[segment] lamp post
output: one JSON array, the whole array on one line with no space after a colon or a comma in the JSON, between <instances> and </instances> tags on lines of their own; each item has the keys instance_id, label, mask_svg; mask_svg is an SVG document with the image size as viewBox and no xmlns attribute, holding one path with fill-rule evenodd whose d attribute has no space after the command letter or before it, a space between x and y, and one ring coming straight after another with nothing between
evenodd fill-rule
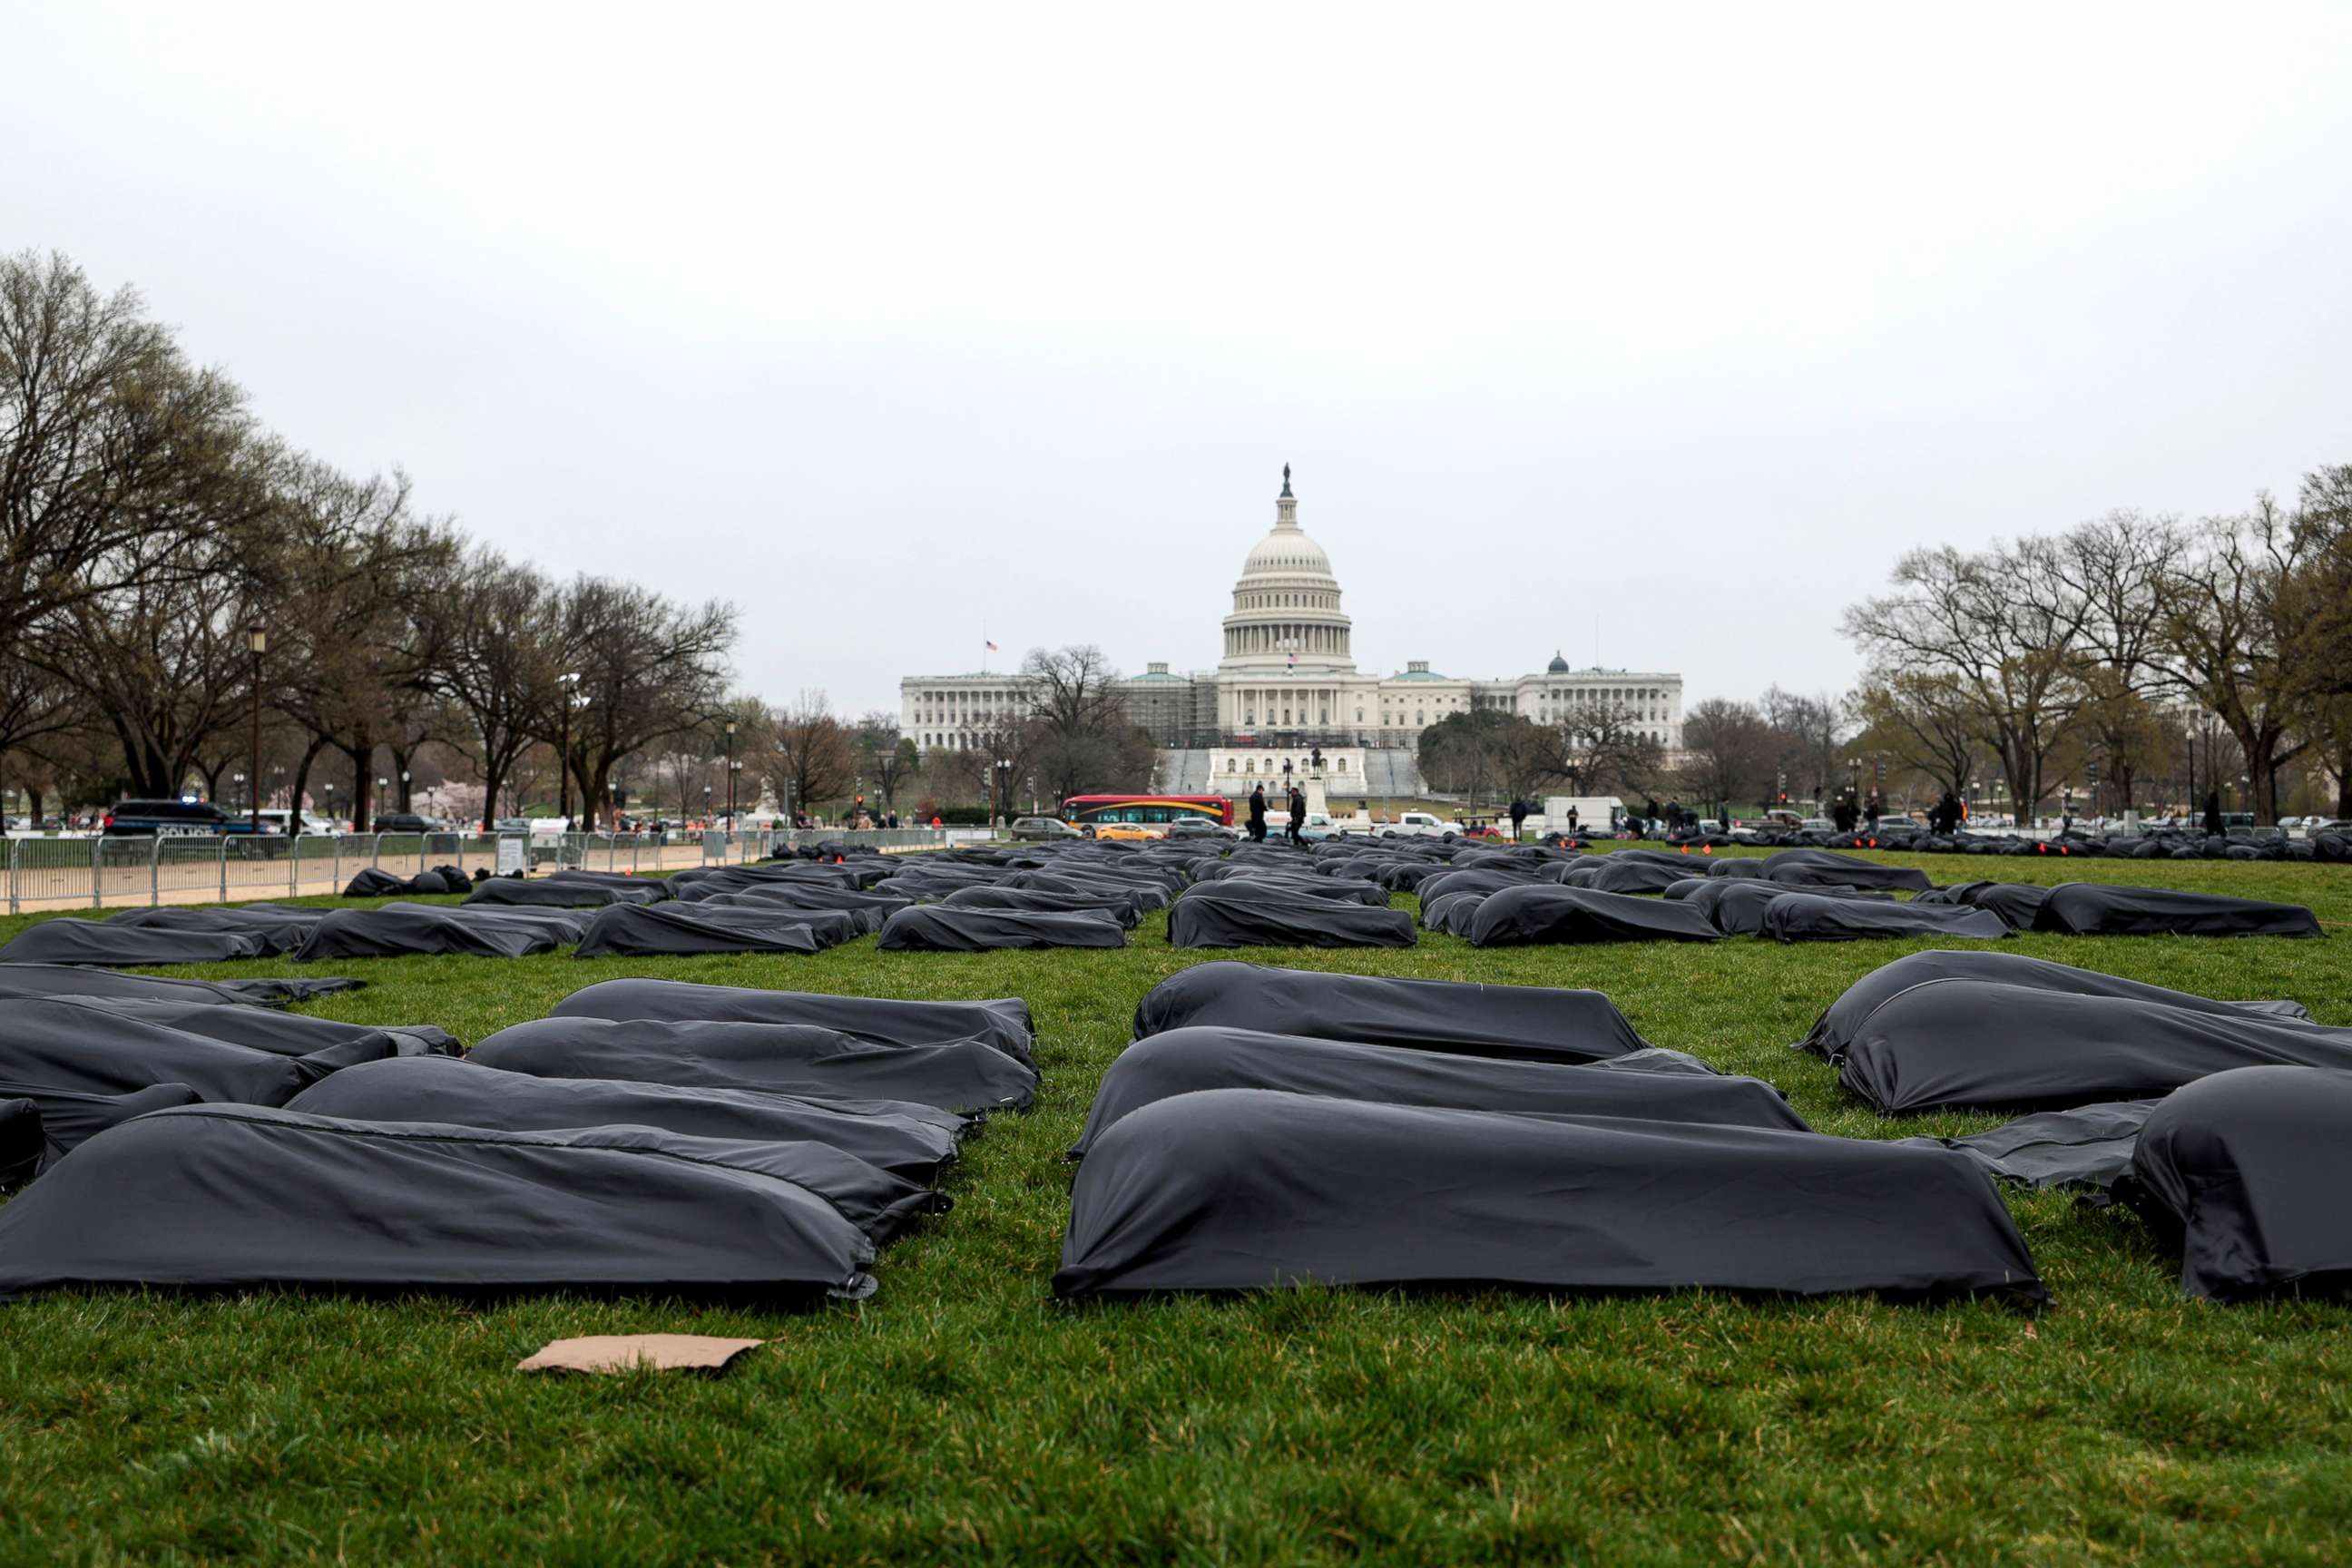
<instances>
[{"instance_id":1,"label":"lamp post","mask_svg":"<svg viewBox=\"0 0 2352 1568\"><path fill-rule=\"evenodd\" d=\"M736 811L736 774L739 765L734 762L733 753L738 724L736 721L729 720L724 726L727 763L730 789L728 800L728 816L730 830L733 828L733 820Z\"/></svg>"},{"instance_id":2,"label":"lamp post","mask_svg":"<svg viewBox=\"0 0 2352 1568\"><path fill-rule=\"evenodd\" d=\"M705 799L704 823L707 829L710 820L713 789L711 785L706 784L703 789Z\"/></svg>"},{"instance_id":3,"label":"lamp post","mask_svg":"<svg viewBox=\"0 0 2352 1568\"><path fill-rule=\"evenodd\" d=\"M390 782L386 777L380 775L374 779L374 792L370 800L368 807L371 826L376 826L380 832L381 804L383 795Z\"/></svg>"},{"instance_id":4,"label":"lamp post","mask_svg":"<svg viewBox=\"0 0 2352 1568\"><path fill-rule=\"evenodd\" d=\"M1036 795L1036 783L1034 773L1027 778L1027 788L1031 802L1031 816L1038 815L1038 807Z\"/></svg>"},{"instance_id":5,"label":"lamp post","mask_svg":"<svg viewBox=\"0 0 2352 1568\"><path fill-rule=\"evenodd\" d=\"M410 770L404 768L399 773L400 789L398 798L399 808L404 811L408 811L411 806L412 796L411 784L412 775Z\"/></svg>"},{"instance_id":6,"label":"lamp post","mask_svg":"<svg viewBox=\"0 0 2352 1568\"><path fill-rule=\"evenodd\" d=\"M999 759L993 763L992 784L992 826L1000 826L1006 808L1009 805L1009 777L1014 763L1007 759Z\"/></svg>"},{"instance_id":7,"label":"lamp post","mask_svg":"<svg viewBox=\"0 0 2352 1568\"><path fill-rule=\"evenodd\" d=\"M572 672L559 678L561 691L561 713L559 755L559 813L567 832L571 826L571 803L569 757L570 721L573 689L581 679L577 672Z\"/></svg>"},{"instance_id":8,"label":"lamp post","mask_svg":"<svg viewBox=\"0 0 2352 1568\"><path fill-rule=\"evenodd\" d=\"M336 785L331 782L326 782L321 788L326 798L325 802L330 832L335 831L337 824L332 799Z\"/></svg>"},{"instance_id":9,"label":"lamp post","mask_svg":"<svg viewBox=\"0 0 2352 1568\"><path fill-rule=\"evenodd\" d=\"M247 645L251 658L250 683L252 689L252 774L254 795L250 825L255 833L260 832L259 793L261 743L261 690L260 675L261 658L267 648L267 627L257 618L246 627ZM289 816L289 832L293 823Z\"/></svg>"}]
</instances>

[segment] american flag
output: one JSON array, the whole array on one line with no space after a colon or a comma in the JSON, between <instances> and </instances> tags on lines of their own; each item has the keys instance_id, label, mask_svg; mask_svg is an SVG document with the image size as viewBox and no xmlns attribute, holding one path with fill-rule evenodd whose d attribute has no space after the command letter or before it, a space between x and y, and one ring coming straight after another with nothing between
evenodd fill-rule
<instances>
[{"instance_id":1,"label":"american flag","mask_svg":"<svg viewBox=\"0 0 2352 1568\"><path fill-rule=\"evenodd\" d=\"M987 651L998 651L998 646L992 641L985 641L984 645Z\"/></svg>"},{"instance_id":2,"label":"american flag","mask_svg":"<svg viewBox=\"0 0 2352 1568\"><path fill-rule=\"evenodd\" d=\"M1288 652L1287 658L1289 666L1295 667L1297 661L1297 655L1295 649Z\"/></svg>"}]
</instances>

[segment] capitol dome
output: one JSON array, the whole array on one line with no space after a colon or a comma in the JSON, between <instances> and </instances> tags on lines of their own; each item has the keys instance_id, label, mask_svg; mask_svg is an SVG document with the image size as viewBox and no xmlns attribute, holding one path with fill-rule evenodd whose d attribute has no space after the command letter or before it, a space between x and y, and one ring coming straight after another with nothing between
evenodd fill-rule
<instances>
[{"instance_id":1,"label":"capitol dome","mask_svg":"<svg viewBox=\"0 0 2352 1568\"><path fill-rule=\"evenodd\" d=\"M1295 526L1276 529L1250 551L1243 568L1243 578L1302 574L1330 578L1332 574L1328 557L1320 545Z\"/></svg>"},{"instance_id":2,"label":"capitol dome","mask_svg":"<svg viewBox=\"0 0 2352 1568\"><path fill-rule=\"evenodd\" d=\"M1233 611L1223 621L1224 647L1220 668L1321 673L1352 673L1351 625L1341 607L1341 593L1326 551L1298 527L1289 470L1286 465L1275 526L1248 553L1234 590Z\"/></svg>"},{"instance_id":3,"label":"capitol dome","mask_svg":"<svg viewBox=\"0 0 2352 1568\"><path fill-rule=\"evenodd\" d=\"M1547 668L1547 673L1555 675L1570 673L1571 668L1560 652L1557 651Z\"/></svg>"}]
</instances>

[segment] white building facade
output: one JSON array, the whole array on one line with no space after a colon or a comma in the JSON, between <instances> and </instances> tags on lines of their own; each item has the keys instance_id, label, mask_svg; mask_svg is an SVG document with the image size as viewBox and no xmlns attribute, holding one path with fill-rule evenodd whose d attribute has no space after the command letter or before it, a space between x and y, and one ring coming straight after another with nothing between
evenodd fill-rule
<instances>
[{"instance_id":1,"label":"white building facade","mask_svg":"<svg viewBox=\"0 0 2352 1568\"><path fill-rule=\"evenodd\" d=\"M1516 713L1547 727L1595 706L1611 708L1671 753L1682 748L1683 682L1671 672L1572 668L1557 654L1543 671L1490 680L1448 677L1420 659L1386 677L1358 670L1352 650L1352 626L1328 552L1301 529L1287 468L1272 531L1247 552L1222 626L1222 656L1213 669L1179 675L1160 662L1123 683L1130 714L1162 746L1160 789L1240 794L1267 778L1307 773L1316 758L1331 794L1409 794L1420 787L1412 762L1422 731L1453 714L1477 709ZM925 751L985 749L992 735L1026 709L1028 698L1017 676L984 673L904 678L901 683L901 729Z\"/></svg>"}]
</instances>

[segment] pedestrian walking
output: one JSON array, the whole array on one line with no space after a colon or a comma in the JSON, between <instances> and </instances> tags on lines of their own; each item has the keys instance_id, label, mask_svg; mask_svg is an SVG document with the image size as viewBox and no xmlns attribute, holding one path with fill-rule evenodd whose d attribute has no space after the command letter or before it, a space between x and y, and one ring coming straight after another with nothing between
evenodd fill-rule
<instances>
[{"instance_id":1,"label":"pedestrian walking","mask_svg":"<svg viewBox=\"0 0 2352 1568\"><path fill-rule=\"evenodd\" d=\"M1287 802L1289 819L1286 836L1295 847L1304 847L1303 829L1307 808L1307 804L1303 790L1295 785L1290 790Z\"/></svg>"},{"instance_id":2,"label":"pedestrian walking","mask_svg":"<svg viewBox=\"0 0 2352 1568\"><path fill-rule=\"evenodd\" d=\"M1524 822L1528 814L1528 803L1515 797L1509 805L1509 816L1513 830L1514 843L1521 841Z\"/></svg>"},{"instance_id":3,"label":"pedestrian walking","mask_svg":"<svg viewBox=\"0 0 2352 1568\"><path fill-rule=\"evenodd\" d=\"M1254 785L1249 800L1248 810L1248 832L1253 842L1263 843L1266 837L1266 803L1263 784Z\"/></svg>"}]
</instances>

